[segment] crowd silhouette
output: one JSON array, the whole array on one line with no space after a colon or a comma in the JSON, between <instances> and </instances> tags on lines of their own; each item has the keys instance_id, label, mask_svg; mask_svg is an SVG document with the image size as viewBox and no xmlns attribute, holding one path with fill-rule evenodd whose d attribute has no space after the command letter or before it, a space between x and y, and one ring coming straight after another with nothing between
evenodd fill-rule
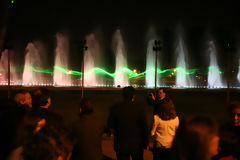
<instances>
[{"instance_id":1,"label":"crowd silhouette","mask_svg":"<svg viewBox=\"0 0 240 160\"><path fill-rule=\"evenodd\" d=\"M30 92L26 90L19 90L14 93L10 99L1 100L0 107L0 159L3 160L113 160L115 157L109 157L103 154L102 147L102 141L103 135L113 137L116 160L144 160L144 150L152 151L153 160L240 160L240 101L234 101L228 106L229 110L228 114L229 119L223 126L219 126L217 121L213 117L205 116L191 116L185 117L178 114L173 101L167 94L167 90L163 88L158 89L156 94L149 92L146 96L147 107L135 100L136 94L135 89L130 86L122 88L122 101L113 104L110 108L107 120L96 118L96 113L95 106L90 99L80 99L78 106L78 119L70 124L66 125L63 117L51 110L52 97L50 91L45 88L39 88Z\"/></svg>"}]
</instances>

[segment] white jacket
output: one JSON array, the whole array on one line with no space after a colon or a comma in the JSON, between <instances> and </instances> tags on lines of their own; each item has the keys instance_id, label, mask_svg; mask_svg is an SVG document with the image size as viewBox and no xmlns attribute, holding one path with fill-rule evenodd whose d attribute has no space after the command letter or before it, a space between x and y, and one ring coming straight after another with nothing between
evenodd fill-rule
<instances>
[{"instance_id":1,"label":"white jacket","mask_svg":"<svg viewBox=\"0 0 240 160\"><path fill-rule=\"evenodd\" d=\"M154 121L153 126L151 131L151 135L154 136L154 143L155 147L171 148L172 142L174 138L176 131L179 125L179 119L177 115L174 119L168 120L162 120L158 115L154 115Z\"/></svg>"}]
</instances>

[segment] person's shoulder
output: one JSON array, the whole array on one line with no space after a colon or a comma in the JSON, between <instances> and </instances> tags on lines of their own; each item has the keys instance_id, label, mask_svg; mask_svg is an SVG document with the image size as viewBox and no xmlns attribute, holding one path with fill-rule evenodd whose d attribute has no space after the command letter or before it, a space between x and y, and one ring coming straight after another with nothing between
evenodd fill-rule
<instances>
[{"instance_id":1,"label":"person's shoulder","mask_svg":"<svg viewBox=\"0 0 240 160\"><path fill-rule=\"evenodd\" d=\"M220 128L220 131L229 130L233 130L234 128L234 127L230 122L226 122L228 123L224 123Z\"/></svg>"},{"instance_id":2,"label":"person's shoulder","mask_svg":"<svg viewBox=\"0 0 240 160\"><path fill-rule=\"evenodd\" d=\"M119 103L116 103L110 106L109 110L111 111L109 112L114 112L120 108L122 107L120 106L123 106L122 102L117 102Z\"/></svg>"},{"instance_id":3,"label":"person's shoulder","mask_svg":"<svg viewBox=\"0 0 240 160\"><path fill-rule=\"evenodd\" d=\"M154 120L163 121L158 114L155 114L154 116Z\"/></svg>"},{"instance_id":4,"label":"person's shoulder","mask_svg":"<svg viewBox=\"0 0 240 160\"><path fill-rule=\"evenodd\" d=\"M180 120L178 116L177 116L173 119L172 119L175 123L179 124L180 122Z\"/></svg>"},{"instance_id":5,"label":"person's shoulder","mask_svg":"<svg viewBox=\"0 0 240 160\"><path fill-rule=\"evenodd\" d=\"M167 96L162 100L166 101L171 102L169 101L173 102L171 98Z\"/></svg>"}]
</instances>

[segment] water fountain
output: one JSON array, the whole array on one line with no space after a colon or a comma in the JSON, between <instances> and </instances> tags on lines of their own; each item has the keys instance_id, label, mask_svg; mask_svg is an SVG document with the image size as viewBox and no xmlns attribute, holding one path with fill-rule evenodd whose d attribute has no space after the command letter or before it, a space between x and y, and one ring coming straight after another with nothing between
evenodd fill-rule
<instances>
[{"instance_id":1,"label":"water fountain","mask_svg":"<svg viewBox=\"0 0 240 160\"><path fill-rule=\"evenodd\" d=\"M238 46L237 51L237 55L238 55L237 59L239 59L238 62L237 75L237 77L236 77L239 83L240 83L240 61L239 57L240 53L240 49ZM240 42L239 44L239 41L237 45L239 46Z\"/></svg>"},{"instance_id":2,"label":"water fountain","mask_svg":"<svg viewBox=\"0 0 240 160\"><path fill-rule=\"evenodd\" d=\"M114 33L113 40L113 48L115 55L116 59L115 63L116 63L115 71L114 84L115 87L120 86L127 86L129 85L128 76L126 72L124 71L127 66L126 54L126 50L122 36L120 31L119 29Z\"/></svg>"},{"instance_id":3,"label":"water fountain","mask_svg":"<svg viewBox=\"0 0 240 160\"><path fill-rule=\"evenodd\" d=\"M146 76L145 81L147 89L148 88L154 88L155 86L155 52L153 50L154 41L156 40L153 39L151 40L149 40L147 50L147 56L146 60L147 58L146 65ZM161 86L160 85L160 74L157 74L157 87ZM160 62L158 57L157 62L157 68L160 68ZM158 52L157 54L159 54Z\"/></svg>"},{"instance_id":4,"label":"water fountain","mask_svg":"<svg viewBox=\"0 0 240 160\"><path fill-rule=\"evenodd\" d=\"M154 88L155 86L155 54L157 54L153 51L153 47L155 43L155 40L159 40L159 38L156 33L155 27L153 26L151 26L148 31L146 36L147 42L146 60L146 69L145 82L145 86L148 88ZM157 56L157 67L159 70L160 66L160 54L158 51ZM158 71L157 78L157 87L159 87L161 82L160 78L161 75Z\"/></svg>"},{"instance_id":5,"label":"water fountain","mask_svg":"<svg viewBox=\"0 0 240 160\"><path fill-rule=\"evenodd\" d=\"M140 87L153 88L155 84L155 54L153 50L154 40L159 39L154 32L147 37L146 60L146 70L140 73L136 73L130 68L128 68L127 55L127 50L120 30L119 29L113 34L112 45L112 49L115 55L115 72L111 73L106 67L104 70L103 57L100 45L95 34L90 34L86 36L86 40L88 48L84 57L84 66L85 82L84 80L85 87L115 87L133 85L139 87L138 83L140 79L142 85L145 80L145 86L140 86ZM69 57L70 47L68 36L61 34L57 34L56 38L55 59L54 64L50 69L46 69L46 65L42 63L46 60L41 56L47 53L42 49L43 47L35 42L29 43L26 47L25 61L23 66L22 64L18 65L14 64L14 54L12 55L10 63L11 73L11 85L36 86L46 85L47 86L81 86L81 66L76 70L72 70L68 64L72 61ZM205 82L199 85L202 88L225 88L226 84L223 80L223 74L220 70L217 59L217 49L213 41L208 41L207 52L209 64L207 75L198 69L190 69L188 66L189 62L187 61L188 55L188 47L185 43L183 35L183 32L178 32L178 36L176 38L175 54L176 60L176 67L162 70L160 60L164 61L161 57L161 51L158 57L158 62L157 86L174 86L171 81L164 81L171 76L175 83L176 88L192 88L194 85L194 81L189 77L197 77L200 73L201 79L207 80L208 84ZM0 85L7 85L8 80L7 71L7 59L8 51L6 50L1 53L0 67ZM237 79L240 81L240 71L239 73ZM17 76L21 74L21 78L19 80ZM195 71L199 71L197 75Z\"/></svg>"},{"instance_id":6,"label":"water fountain","mask_svg":"<svg viewBox=\"0 0 240 160\"><path fill-rule=\"evenodd\" d=\"M11 68L10 77L10 81L11 85L18 85L22 84L21 79L19 79L19 76L17 72L17 68L15 66L17 65L15 65L13 60L11 60L13 56L13 52L12 54L9 50L5 50L1 53L0 58L0 85L8 85L8 55L10 52L10 70Z\"/></svg>"},{"instance_id":7,"label":"water fountain","mask_svg":"<svg viewBox=\"0 0 240 160\"><path fill-rule=\"evenodd\" d=\"M86 87L102 86L104 83L100 76L96 75L94 71L94 67L98 64L100 63L98 62L101 57L100 48L99 44L94 34L89 34L91 35L86 36L86 40L88 48L84 55L84 71L85 75L84 79L84 83Z\"/></svg>"},{"instance_id":8,"label":"water fountain","mask_svg":"<svg viewBox=\"0 0 240 160\"><path fill-rule=\"evenodd\" d=\"M34 71L34 69L43 68L44 68L43 64L42 63L42 58L41 58L39 49L33 44L35 43L28 43L27 47L26 48L25 62L24 69L22 77L22 85L28 86L44 84L47 82L45 82L45 78L43 74L44 73L40 73L36 71ZM34 65L34 68L33 67Z\"/></svg>"},{"instance_id":9,"label":"water fountain","mask_svg":"<svg viewBox=\"0 0 240 160\"><path fill-rule=\"evenodd\" d=\"M223 83L221 73L219 69L219 67L217 61L217 57L216 59L217 52L216 47L213 41L209 41L208 43L207 54L209 54L210 60L208 74L208 87L211 88L225 88L226 86L227 85Z\"/></svg>"},{"instance_id":10,"label":"water fountain","mask_svg":"<svg viewBox=\"0 0 240 160\"><path fill-rule=\"evenodd\" d=\"M62 70L62 68L65 69L69 68L68 67L68 63L69 45L69 41L66 35L61 34L57 34L56 36L57 42L57 46L55 52L55 61L53 81L54 81L54 85L59 86L71 86L72 83L71 82L70 71L68 70Z\"/></svg>"},{"instance_id":11,"label":"water fountain","mask_svg":"<svg viewBox=\"0 0 240 160\"><path fill-rule=\"evenodd\" d=\"M186 71L190 68L187 67L186 57L188 54L186 46L183 39L183 36L179 32L177 43L176 52L177 58L177 62L176 67L177 65L176 74L176 87L181 88L189 88L190 86L194 86L193 80L190 77L188 72Z\"/></svg>"},{"instance_id":12,"label":"water fountain","mask_svg":"<svg viewBox=\"0 0 240 160\"><path fill-rule=\"evenodd\" d=\"M8 80L8 71L7 73L8 65L8 50L4 50L1 54L0 65L0 84L3 85L7 85L8 83L7 78Z\"/></svg>"}]
</instances>

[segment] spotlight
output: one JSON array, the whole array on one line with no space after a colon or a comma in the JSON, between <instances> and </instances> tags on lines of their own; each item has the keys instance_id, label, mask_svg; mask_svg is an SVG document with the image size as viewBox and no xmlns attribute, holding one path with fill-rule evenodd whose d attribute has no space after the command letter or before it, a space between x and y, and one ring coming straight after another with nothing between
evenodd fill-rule
<instances>
[{"instance_id":1,"label":"spotlight","mask_svg":"<svg viewBox=\"0 0 240 160\"><path fill-rule=\"evenodd\" d=\"M85 46L81 49L84 51L85 51L89 48L86 46Z\"/></svg>"},{"instance_id":2,"label":"spotlight","mask_svg":"<svg viewBox=\"0 0 240 160\"><path fill-rule=\"evenodd\" d=\"M155 40L153 48L153 51L160 51L161 49L160 43L161 44L160 40Z\"/></svg>"},{"instance_id":3,"label":"spotlight","mask_svg":"<svg viewBox=\"0 0 240 160\"><path fill-rule=\"evenodd\" d=\"M86 46L86 40L81 40L80 43L80 47L81 51L86 51L88 48L88 46Z\"/></svg>"}]
</instances>

